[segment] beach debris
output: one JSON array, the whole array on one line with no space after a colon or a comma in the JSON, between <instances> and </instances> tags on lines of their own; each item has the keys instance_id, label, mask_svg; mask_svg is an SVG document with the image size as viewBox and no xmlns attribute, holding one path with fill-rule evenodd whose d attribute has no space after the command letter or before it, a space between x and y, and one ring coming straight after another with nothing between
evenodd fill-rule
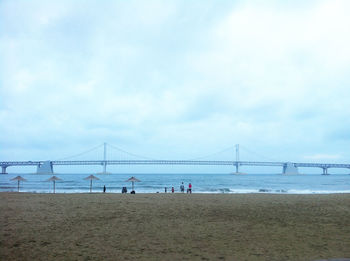
<instances>
[{"instance_id":1,"label":"beach debris","mask_svg":"<svg viewBox=\"0 0 350 261\"><path fill-rule=\"evenodd\" d=\"M91 175L83 179L86 180L90 180L90 194L92 191L92 180L101 180L93 175Z\"/></svg>"},{"instance_id":2,"label":"beach debris","mask_svg":"<svg viewBox=\"0 0 350 261\"><path fill-rule=\"evenodd\" d=\"M45 181L53 181L53 193L55 193L55 185L56 181L63 180L55 176L53 176L47 180Z\"/></svg>"},{"instance_id":3,"label":"beach debris","mask_svg":"<svg viewBox=\"0 0 350 261\"><path fill-rule=\"evenodd\" d=\"M259 192L270 192L272 190L266 189L259 189Z\"/></svg>"},{"instance_id":4,"label":"beach debris","mask_svg":"<svg viewBox=\"0 0 350 261\"><path fill-rule=\"evenodd\" d=\"M128 182L132 182L132 191L130 192L133 192L134 190L134 193L131 194L134 194L135 192L134 189L134 182L140 182L140 180L132 176L132 177L125 181Z\"/></svg>"},{"instance_id":5,"label":"beach debris","mask_svg":"<svg viewBox=\"0 0 350 261\"><path fill-rule=\"evenodd\" d=\"M27 180L20 176L18 176L10 180L17 180L18 182L18 191L19 193L20 181L27 181Z\"/></svg>"}]
</instances>

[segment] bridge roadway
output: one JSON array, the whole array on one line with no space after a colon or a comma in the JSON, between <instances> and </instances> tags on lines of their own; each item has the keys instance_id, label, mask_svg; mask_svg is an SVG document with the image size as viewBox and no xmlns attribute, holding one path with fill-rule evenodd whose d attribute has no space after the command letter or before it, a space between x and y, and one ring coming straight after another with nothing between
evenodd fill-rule
<instances>
[{"instance_id":1,"label":"bridge roadway","mask_svg":"<svg viewBox=\"0 0 350 261\"><path fill-rule=\"evenodd\" d=\"M222 160L215 161L211 161L189 160L108 160L106 161L102 160L97 161L76 161L72 164L69 164L73 161L52 161L53 165L105 165L103 164L112 165L211 165L215 166L229 165L233 166L237 165L237 161L220 161ZM238 163L239 165L264 166L283 166L283 162L261 162L257 162L239 161Z\"/></svg>"},{"instance_id":2,"label":"bridge roadway","mask_svg":"<svg viewBox=\"0 0 350 261\"><path fill-rule=\"evenodd\" d=\"M305 163L283 162L270 162L248 161L234 161L212 160L208 161L198 160L86 160L82 161L6 161L0 162L2 169L2 174L6 174L6 168L12 166L38 166L38 174L44 171L39 171L40 168L45 166L45 172L53 173L53 165L100 165L104 166L104 170L107 165L202 165L225 166L236 166L236 172L239 172L239 166L279 166L283 168L283 174L293 174L298 173L298 167L306 167L323 168L323 174L328 174L328 168L346 168L350 169L350 164L321 163Z\"/></svg>"}]
</instances>

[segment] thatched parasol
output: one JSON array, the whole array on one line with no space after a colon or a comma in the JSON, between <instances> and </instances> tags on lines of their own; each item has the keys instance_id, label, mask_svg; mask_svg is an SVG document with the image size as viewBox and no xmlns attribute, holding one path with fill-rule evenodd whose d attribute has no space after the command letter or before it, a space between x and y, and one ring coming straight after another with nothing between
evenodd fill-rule
<instances>
[{"instance_id":1,"label":"thatched parasol","mask_svg":"<svg viewBox=\"0 0 350 261\"><path fill-rule=\"evenodd\" d=\"M127 180L125 181L128 182L132 182L132 191L134 191L134 182L140 182L140 180L136 179L138 178L132 177Z\"/></svg>"},{"instance_id":2,"label":"thatched parasol","mask_svg":"<svg viewBox=\"0 0 350 261\"><path fill-rule=\"evenodd\" d=\"M18 176L10 180L17 180L18 182L18 193L19 191L20 181L27 181L27 180L20 176Z\"/></svg>"},{"instance_id":3,"label":"thatched parasol","mask_svg":"<svg viewBox=\"0 0 350 261\"><path fill-rule=\"evenodd\" d=\"M90 180L90 194L92 191L92 180L98 180L100 179L94 176L95 175L91 175L83 179L86 180Z\"/></svg>"},{"instance_id":4,"label":"thatched parasol","mask_svg":"<svg viewBox=\"0 0 350 261\"><path fill-rule=\"evenodd\" d=\"M53 193L55 193L55 185L56 181L63 180L55 176L53 176L47 180L45 181L53 181L53 185L54 191Z\"/></svg>"}]
</instances>

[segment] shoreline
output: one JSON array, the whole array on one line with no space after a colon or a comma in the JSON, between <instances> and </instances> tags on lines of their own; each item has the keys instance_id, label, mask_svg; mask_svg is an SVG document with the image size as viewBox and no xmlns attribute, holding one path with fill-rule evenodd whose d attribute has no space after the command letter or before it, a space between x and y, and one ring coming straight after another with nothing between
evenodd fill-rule
<instances>
[{"instance_id":1,"label":"shoreline","mask_svg":"<svg viewBox=\"0 0 350 261\"><path fill-rule=\"evenodd\" d=\"M168 193L160 192L137 192L137 190L135 194L147 195L162 194L168 194L179 195L186 194L209 195L265 195L263 194L270 195L320 195L349 194L350 196L350 191L328 192L317 192L307 193L277 192L224 192L226 193L220 192L201 192L183 193L177 192L173 193L169 192ZM123 194L120 192L105 192L107 193L99 192L60 192L56 190L56 192L55 193L51 192L41 192L19 191L21 192L13 191L0 191L0 194L10 193L17 194L40 194L44 195L51 194L61 194L65 195L84 194ZM130 194L129 192L125 194Z\"/></svg>"}]
</instances>

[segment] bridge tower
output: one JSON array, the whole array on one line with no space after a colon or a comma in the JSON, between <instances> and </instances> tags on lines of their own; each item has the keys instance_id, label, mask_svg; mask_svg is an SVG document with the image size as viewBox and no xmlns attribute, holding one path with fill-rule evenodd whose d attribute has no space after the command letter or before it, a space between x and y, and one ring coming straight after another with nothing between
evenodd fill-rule
<instances>
[{"instance_id":1,"label":"bridge tower","mask_svg":"<svg viewBox=\"0 0 350 261\"><path fill-rule=\"evenodd\" d=\"M97 174L110 174L106 171L107 163L107 144L108 143L104 142L104 154L102 166L103 166L103 171L100 173Z\"/></svg>"},{"instance_id":2,"label":"bridge tower","mask_svg":"<svg viewBox=\"0 0 350 261\"><path fill-rule=\"evenodd\" d=\"M104 162L103 169L103 173L106 173L106 165L107 167L106 158L106 141L104 144Z\"/></svg>"},{"instance_id":3,"label":"bridge tower","mask_svg":"<svg viewBox=\"0 0 350 261\"><path fill-rule=\"evenodd\" d=\"M235 145L236 153L236 159L235 164L234 164L236 168L236 172L232 174L242 174L239 170L240 163L238 162L240 161L239 154L239 144L237 144Z\"/></svg>"}]
</instances>

